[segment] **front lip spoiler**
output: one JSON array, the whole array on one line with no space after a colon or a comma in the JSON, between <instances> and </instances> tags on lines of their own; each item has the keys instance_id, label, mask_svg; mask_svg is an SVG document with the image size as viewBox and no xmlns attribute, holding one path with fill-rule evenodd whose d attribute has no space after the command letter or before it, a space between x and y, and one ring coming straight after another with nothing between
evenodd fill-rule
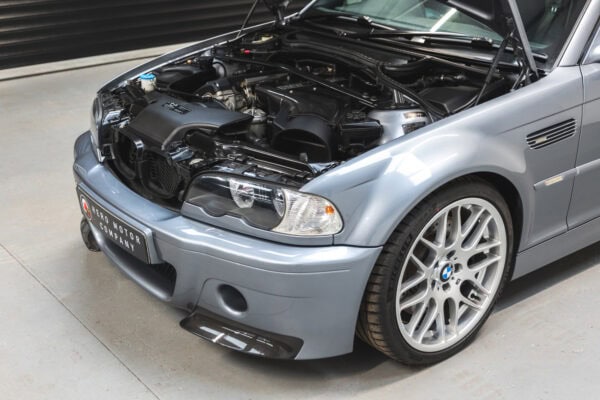
<instances>
[{"instance_id":1,"label":"front lip spoiler","mask_svg":"<svg viewBox=\"0 0 600 400\"><path fill-rule=\"evenodd\" d=\"M302 339L268 332L253 328L222 317L204 309L198 308L180 322L182 328L206 340L230 349L255 356L276 359L295 359L304 343Z\"/></svg>"}]
</instances>

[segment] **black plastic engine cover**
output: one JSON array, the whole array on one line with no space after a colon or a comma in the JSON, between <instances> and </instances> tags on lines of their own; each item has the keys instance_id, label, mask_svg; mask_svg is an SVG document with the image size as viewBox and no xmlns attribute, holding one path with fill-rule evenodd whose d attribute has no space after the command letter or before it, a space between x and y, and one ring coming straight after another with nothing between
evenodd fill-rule
<instances>
[{"instance_id":1,"label":"black plastic engine cover","mask_svg":"<svg viewBox=\"0 0 600 400\"><path fill-rule=\"evenodd\" d=\"M218 134L244 130L248 128L253 116L219 108L210 107L200 103L191 103L162 94L153 93L152 103L142 110L131 122L128 127L146 144L165 150L170 143L181 140L184 134L192 129L209 131Z\"/></svg>"},{"instance_id":2,"label":"black plastic engine cover","mask_svg":"<svg viewBox=\"0 0 600 400\"><path fill-rule=\"evenodd\" d=\"M302 82L271 87L269 86L256 86L256 93L263 104L274 114L284 111L291 117L306 115L316 115L334 125L340 117L341 113L346 107L347 100L340 96L330 91L324 90L315 90L316 87L311 82Z\"/></svg>"},{"instance_id":3,"label":"black plastic engine cover","mask_svg":"<svg viewBox=\"0 0 600 400\"><path fill-rule=\"evenodd\" d=\"M299 156L305 154L308 162L330 162L333 158L333 152L336 147L336 143L332 128L321 118L313 115L309 115L287 118L285 113L281 112L274 124L279 125L282 129L274 134L272 141L273 148L284 153Z\"/></svg>"},{"instance_id":4,"label":"black plastic engine cover","mask_svg":"<svg viewBox=\"0 0 600 400\"><path fill-rule=\"evenodd\" d=\"M273 136L271 143L272 147L278 151L307 159L309 163L328 162L333 161L337 146L337 139L334 131L334 127L340 119L342 112L347 106L347 99L327 90L319 89L309 82L300 82L275 86L258 86L255 91L262 103L267 105L269 110L276 115L271 126Z\"/></svg>"},{"instance_id":5,"label":"black plastic engine cover","mask_svg":"<svg viewBox=\"0 0 600 400\"><path fill-rule=\"evenodd\" d=\"M184 64L167 66L155 71L158 89L171 89L183 92L192 92L199 88L207 82L219 77L212 65L213 61L212 57L207 59L197 59L194 64Z\"/></svg>"}]
</instances>

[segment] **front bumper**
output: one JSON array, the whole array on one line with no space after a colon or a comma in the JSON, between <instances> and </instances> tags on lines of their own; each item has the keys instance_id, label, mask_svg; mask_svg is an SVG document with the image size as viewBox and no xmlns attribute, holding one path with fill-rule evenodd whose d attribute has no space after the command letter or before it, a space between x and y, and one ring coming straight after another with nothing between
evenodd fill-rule
<instances>
[{"instance_id":1,"label":"front bumper","mask_svg":"<svg viewBox=\"0 0 600 400\"><path fill-rule=\"evenodd\" d=\"M186 324L198 319L197 315L210 315L229 331L240 331L240 325L259 338L271 334L275 338L287 338L289 343L295 343L289 357L299 359L325 358L352 352L357 314L368 278L381 249L339 246L305 247L280 244L242 235L188 219L177 213L161 207L131 191L94 157L89 131L78 138L75 145L74 175L80 188L102 206L120 218L147 234L151 266L139 261L104 238L98 230L92 229L100 247L112 263L150 292L162 300L192 312ZM231 309L223 297L223 286L232 287L242 294L247 304L247 310L242 312ZM163 273L164 265L169 265L169 273Z\"/></svg>"}]
</instances>

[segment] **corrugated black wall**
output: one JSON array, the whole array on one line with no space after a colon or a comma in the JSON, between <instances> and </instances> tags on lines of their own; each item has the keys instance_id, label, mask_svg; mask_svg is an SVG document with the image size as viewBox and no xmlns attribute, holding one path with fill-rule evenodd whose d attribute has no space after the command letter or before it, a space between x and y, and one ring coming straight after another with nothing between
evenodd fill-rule
<instances>
[{"instance_id":1,"label":"corrugated black wall","mask_svg":"<svg viewBox=\"0 0 600 400\"><path fill-rule=\"evenodd\" d=\"M0 69L94 55L198 40L234 29L241 24L253 1L248 0L41 0L0 0ZM273 17L262 4L256 10L253 23L269 20ZM307 1L296 0L292 2L291 11L299 10Z\"/></svg>"}]
</instances>

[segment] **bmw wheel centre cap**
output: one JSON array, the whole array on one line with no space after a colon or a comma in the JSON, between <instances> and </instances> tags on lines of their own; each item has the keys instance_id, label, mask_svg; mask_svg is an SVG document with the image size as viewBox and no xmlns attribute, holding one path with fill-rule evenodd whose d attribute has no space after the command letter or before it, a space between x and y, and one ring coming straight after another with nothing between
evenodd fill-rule
<instances>
[{"instance_id":1,"label":"bmw wheel centre cap","mask_svg":"<svg viewBox=\"0 0 600 400\"><path fill-rule=\"evenodd\" d=\"M451 264L447 264L441 269L440 274L440 278L441 282L447 282L450 280L454 273L454 268Z\"/></svg>"}]
</instances>

